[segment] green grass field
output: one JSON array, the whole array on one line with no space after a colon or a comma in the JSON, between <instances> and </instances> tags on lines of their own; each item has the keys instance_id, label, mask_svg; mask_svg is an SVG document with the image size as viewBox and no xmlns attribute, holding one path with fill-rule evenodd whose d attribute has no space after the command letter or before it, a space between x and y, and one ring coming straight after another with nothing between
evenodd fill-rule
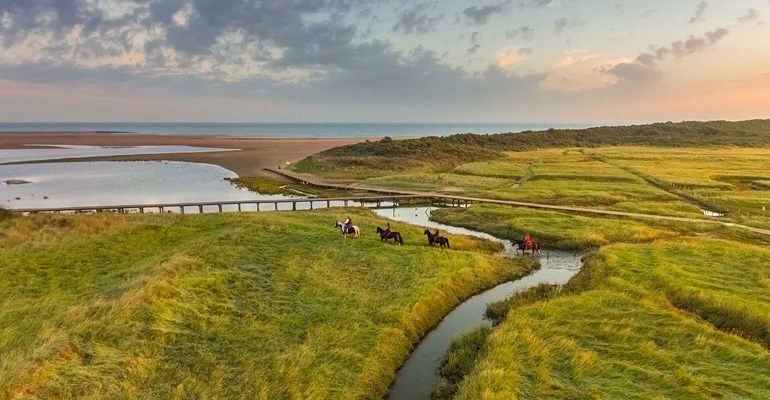
<instances>
[{"instance_id":1,"label":"green grass field","mask_svg":"<svg viewBox=\"0 0 770 400\"><path fill-rule=\"evenodd\" d=\"M463 210L451 209L434 213L437 219L502 235L520 236L525 229L544 242L554 247L599 248L588 260L585 269L560 292L547 291L546 295L524 297L522 301L503 303L492 310L496 314L508 314L483 344L473 344L480 352L472 368L464 366L466 375L459 385L457 399L612 398L635 399L660 398L737 398L760 399L770 396L770 282L770 250L761 242L711 224L662 224L658 222L589 217L489 206ZM466 360L474 357L459 352Z\"/></svg>"},{"instance_id":2,"label":"green grass field","mask_svg":"<svg viewBox=\"0 0 770 400\"><path fill-rule=\"evenodd\" d=\"M552 149L505 153L495 160L468 163L440 171L427 171L423 168L365 178L358 181L361 185L400 190L421 191L558 205L590 207L620 211L706 219L701 208L719 212L727 212L729 218L739 222L760 227L770 227L770 188L764 184L770 177L770 149L705 149L683 148L604 147L585 149Z\"/></svg>"},{"instance_id":3,"label":"green grass field","mask_svg":"<svg viewBox=\"0 0 770 400\"><path fill-rule=\"evenodd\" d=\"M760 227L770 227L770 150L769 121L745 121L733 123L726 122L659 124L645 126L596 128L581 130L534 132L482 136L470 135L406 140L370 142L333 149L313 156L295 165L296 170L325 178L382 188L426 191L469 196L560 205L586 206L613 210L695 218L705 218L701 209L724 213L732 220Z\"/></svg>"},{"instance_id":4,"label":"green grass field","mask_svg":"<svg viewBox=\"0 0 770 400\"><path fill-rule=\"evenodd\" d=\"M40 216L8 219L0 222L0 275L0 398L222 398L275 399L380 398L415 341L464 298L495 283L524 274L534 266L530 260L511 260L494 255L500 244L452 236L452 252L426 247L421 229L403 224L393 225L405 236L405 246L381 243L373 231L385 222L367 211L337 211L253 214ZM363 238L343 240L332 224L346 213L351 213L363 232Z\"/></svg>"}]
</instances>

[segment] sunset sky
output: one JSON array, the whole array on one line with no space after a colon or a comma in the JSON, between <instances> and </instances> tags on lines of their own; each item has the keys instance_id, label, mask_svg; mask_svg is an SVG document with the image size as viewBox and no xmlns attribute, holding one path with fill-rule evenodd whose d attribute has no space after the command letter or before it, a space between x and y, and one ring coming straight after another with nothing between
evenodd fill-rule
<instances>
[{"instance_id":1,"label":"sunset sky","mask_svg":"<svg viewBox=\"0 0 770 400\"><path fill-rule=\"evenodd\" d=\"M770 118L770 0L671 1L523 0L496 1L225 0L0 0L0 121L143 121L536 122L644 122L664 120Z\"/></svg>"}]
</instances>

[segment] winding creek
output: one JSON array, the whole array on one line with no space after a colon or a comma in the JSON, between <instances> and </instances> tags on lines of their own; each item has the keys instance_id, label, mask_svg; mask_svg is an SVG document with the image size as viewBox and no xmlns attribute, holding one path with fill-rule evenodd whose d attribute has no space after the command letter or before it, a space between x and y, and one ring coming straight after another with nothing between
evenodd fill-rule
<instances>
[{"instance_id":1,"label":"winding creek","mask_svg":"<svg viewBox=\"0 0 770 400\"><path fill-rule=\"evenodd\" d=\"M568 282L582 267L581 257L576 253L548 250L540 257L541 269L520 279L502 284L475 296L464 302L447 315L436 328L425 336L399 371L387 398L393 400L430 399L432 391L440 379L439 371L444 357L453 341L460 336L481 327L491 326L491 322L483 318L487 304L507 299L516 293L545 283L562 285ZM440 224L430 220L430 207L401 207L375 210L378 215L395 220L432 228L437 227L446 232L471 236L501 242L504 246L503 254L507 256L516 256L515 247L510 241L499 239L485 233L448 225Z\"/></svg>"}]
</instances>

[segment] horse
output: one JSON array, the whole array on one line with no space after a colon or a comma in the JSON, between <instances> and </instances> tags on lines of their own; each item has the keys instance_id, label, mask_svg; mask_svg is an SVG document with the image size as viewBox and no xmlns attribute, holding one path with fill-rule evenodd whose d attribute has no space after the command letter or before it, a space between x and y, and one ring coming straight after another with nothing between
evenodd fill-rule
<instances>
[{"instance_id":1,"label":"horse","mask_svg":"<svg viewBox=\"0 0 770 400\"><path fill-rule=\"evenodd\" d=\"M395 231L388 232L385 230L379 227L377 227L377 232L381 237L381 241L386 241L386 242L390 239L394 239L394 242L398 243L402 245L403 245L403 241L402 237L400 233Z\"/></svg>"},{"instance_id":2,"label":"horse","mask_svg":"<svg viewBox=\"0 0 770 400\"><path fill-rule=\"evenodd\" d=\"M348 227L347 232L345 232L345 227L344 229L345 224L339 221L336 221L335 229L336 228L340 228L342 232L343 237L347 238L346 237L347 234L354 234L354 237L357 238L360 236L360 231L359 227L355 225Z\"/></svg>"},{"instance_id":3,"label":"horse","mask_svg":"<svg viewBox=\"0 0 770 400\"><path fill-rule=\"evenodd\" d=\"M538 253L536 254L541 254L541 249L539 243L540 242L530 242L528 246L524 240L517 240L513 241L517 244L518 248L516 250L516 254L520 251L524 254L525 254L526 250L531 250L534 255L536 251Z\"/></svg>"},{"instance_id":4,"label":"horse","mask_svg":"<svg viewBox=\"0 0 770 400\"><path fill-rule=\"evenodd\" d=\"M446 237L441 237L432 233L427 229L423 232L428 238L429 245L433 248L434 244L438 243L442 249L446 246L446 248L450 249L449 241Z\"/></svg>"}]
</instances>

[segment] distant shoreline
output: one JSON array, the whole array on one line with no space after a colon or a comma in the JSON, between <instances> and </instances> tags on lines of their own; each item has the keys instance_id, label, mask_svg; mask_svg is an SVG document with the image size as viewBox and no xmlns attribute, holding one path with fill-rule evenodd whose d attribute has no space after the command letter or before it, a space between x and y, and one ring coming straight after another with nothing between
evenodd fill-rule
<instances>
[{"instance_id":1,"label":"distant shoreline","mask_svg":"<svg viewBox=\"0 0 770 400\"><path fill-rule=\"evenodd\" d=\"M74 122L23 123L0 123L0 136L7 132L48 133L58 132L63 133L94 132L116 134L189 135L220 135L255 138L292 138L297 139L320 138L351 138L391 136L395 138L437 136L446 136L463 133L489 134L528 131L543 131L550 128L563 129L578 129L601 125L596 123L564 123L560 122L546 123L414 123L385 122L367 123L179 123L135 123L124 122L102 123Z\"/></svg>"},{"instance_id":2,"label":"distant shoreline","mask_svg":"<svg viewBox=\"0 0 770 400\"><path fill-rule=\"evenodd\" d=\"M371 140L376 140L380 138L309 138L305 139L285 138L253 138L223 135L191 135L131 134L96 132L0 132L0 149L28 149L35 146L54 145L124 146L165 145L223 148L240 150L204 153L183 153L132 155L65 159L56 162L95 161L149 161L158 160L181 161L214 164L232 171L241 176L266 175L264 168L275 168L288 162L295 162L308 156L330 148Z\"/></svg>"}]
</instances>

